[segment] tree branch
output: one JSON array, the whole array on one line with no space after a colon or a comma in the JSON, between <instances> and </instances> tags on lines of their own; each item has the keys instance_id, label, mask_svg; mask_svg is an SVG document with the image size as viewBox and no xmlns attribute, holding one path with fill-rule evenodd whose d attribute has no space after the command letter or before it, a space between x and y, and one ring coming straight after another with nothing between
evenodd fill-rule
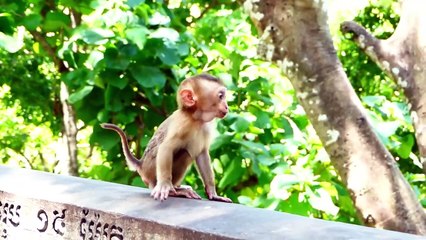
<instances>
[{"instance_id":1,"label":"tree branch","mask_svg":"<svg viewBox=\"0 0 426 240\"><path fill-rule=\"evenodd\" d=\"M44 50L46 51L49 57L51 57L57 67L58 65L59 67L58 60L56 57L56 49L51 46L50 45L42 34L36 31L30 31L31 34L37 42L39 42Z\"/></svg>"},{"instance_id":2,"label":"tree branch","mask_svg":"<svg viewBox=\"0 0 426 240\"><path fill-rule=\"evenodd\" d=\"M203 10L198 18L195 19L201 19L209 10L218 5L218 1L216 0L212 0L212 2Z\"/></svg>"},{"instance_id":3,"label":"tree branch","mask_svg":"<svg viewBox=\"0 0 426 240\"><path fill-rule=\"evenodd\" d=\"M23 162L27 164L27 166L31 167L30 168L30 169L34 169L33 165L32 164L30 159L25 156L25 153L19 150L16 150L12 148L8 148L10 149L17 154L21 155L25 161L20 160Z\"/></svg>"},{"instance_id":4,"label":"tree branch","mask_svg":"<svg viewBox=\"0 0 426 240\"><path fill-rule=\"evenodd\" d=\"M374 62L390 76L400 85L402 84L401 79L405 79L409 74L407 66L406 61L401 55L399 51L399 47L394 45L386 40L382 40L378 39L373 36L363 27L352 21L346 21L341 24L341 32L345 34L349 33L352 34L351 38Z\"/></svg>"},{"instance_id":5,"label":"tree branch","mask_svg":"<svg viewBox=\"0 0 426 240\"><path fill-rule=\"evenodd\" d=\"M355 22L351 21L346 21L341 24L340 28L343 34L349 33L353 34L351 39L355 39L361 45L360 47L364 49L366 45L367 46L378 45L379 40L373 36L364 28Z\"/></svg>"}]
</instances>

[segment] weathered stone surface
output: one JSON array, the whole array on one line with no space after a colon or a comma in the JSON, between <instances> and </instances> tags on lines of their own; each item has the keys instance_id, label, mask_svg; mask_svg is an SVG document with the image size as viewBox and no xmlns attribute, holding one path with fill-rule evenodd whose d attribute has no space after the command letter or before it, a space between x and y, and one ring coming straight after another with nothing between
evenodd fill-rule
<instances>
[{"instance_id":1,"label":"weathered stone surface","mask_svg":"<svg viewBox=\"0 0 426 240\"><path fill-rule=\"evenodd\" d=\"M331 222L271 211L247 207L240 205L205 201L171 198L164 202L155 201L149 197L149 191L145 189L122 185L21 169L13 169L0 166L0 239L106 239L340 239L424 239L417 236L395 232L374 229L347 224Z\"/></svg>"}]
</instances>

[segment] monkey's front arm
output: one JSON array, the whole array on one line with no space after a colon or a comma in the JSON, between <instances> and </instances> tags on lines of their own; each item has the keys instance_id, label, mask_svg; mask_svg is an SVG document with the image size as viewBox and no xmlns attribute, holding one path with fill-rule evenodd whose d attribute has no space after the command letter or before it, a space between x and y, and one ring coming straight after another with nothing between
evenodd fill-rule
<instances>
[{"instance_id":1,"label":"monkey's front arm","mask_svg":"<svg viewBox=\"0 0 426 240\"><path fill-rule=\"evenodd\" d=\"M211 166L211 160L207 149L206 149L202 151L202 152L196 159L196 165L205 186L205 191L209 200L225 202L232 203L232 200L228 198L224 197L218 196L216 192L214 180L214 174L213 170Z\"/></svg>"}]
</instances>

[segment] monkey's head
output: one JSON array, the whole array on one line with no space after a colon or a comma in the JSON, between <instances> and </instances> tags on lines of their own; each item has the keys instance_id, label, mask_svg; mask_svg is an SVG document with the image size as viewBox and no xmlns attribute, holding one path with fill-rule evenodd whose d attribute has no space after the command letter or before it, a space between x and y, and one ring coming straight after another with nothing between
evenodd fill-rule
<instances>
[{"instance_id":1,"label":"monkey's head","mask_svg":"<svg viewBox=\"0 0 426 240\"><path fill-rule=\"evenodd\" d=\"M193 115L193 118L207 122L212 121L215 117L220 118L224 118L229 111L226 99L226 88L220 79L208 74L201 74L185 79L180 85L177 96L177 100L179 108Z\"/></svg>"}]
</instances>

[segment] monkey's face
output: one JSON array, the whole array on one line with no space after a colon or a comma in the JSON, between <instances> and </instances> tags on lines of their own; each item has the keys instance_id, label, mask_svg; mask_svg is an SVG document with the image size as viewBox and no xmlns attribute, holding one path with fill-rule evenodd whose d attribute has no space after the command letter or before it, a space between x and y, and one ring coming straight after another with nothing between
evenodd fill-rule
<instances>
[{"instance_id":1,"label":"monkey's face","mask_svg":"<svg viewBox=\"0 0 426 240\"><path fill-rule=\"evenodd\" d=\"M202 120L206 122L212 121L215 118L224 118L229 111L226 99L226 88L222 86L215 83L211 83L207 82L204 89L207 94L205 94L197 99L197 107L200 111Z\"/></svg>"},{"instance_id":2,"label":"monkey's face","mask_svg":"<svg viewBox=\"0 0 426 240\"><path fill-rule=\"evenodd\" d=\"M226 99L226 88L224 87L220 88L217 94L217 102L218 100L217 107L217 113L216 117L220 118L224 118L227 114L229 111Z\"/></svg>"},{"instance_id":3,"label":"monkey's face","mask_svg":"<svg viewBox=\"0 0 426 240\"><path fill-rule=\"evenodd\" d=\"M181 85L180 88L177 99L179 107L185 111L191 113L194 118L206 122L212 121L215 118L224 118L227 114L229 110L226 100L226 88L220 83L208 80L200 79L194 82L186 82Z\"/></svg>"}]
</instances>

